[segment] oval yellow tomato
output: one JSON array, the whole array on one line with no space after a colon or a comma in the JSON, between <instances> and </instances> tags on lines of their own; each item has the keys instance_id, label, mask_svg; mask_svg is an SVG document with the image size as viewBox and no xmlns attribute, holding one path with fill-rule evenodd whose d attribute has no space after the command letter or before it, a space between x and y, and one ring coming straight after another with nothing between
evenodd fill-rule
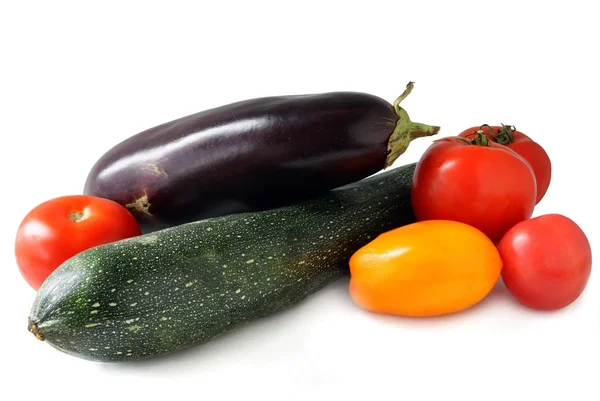
<instances>
[{"instance_id":1,"label":"oval yellow tomato","mask_svg":"<svg viewBox=\"0 0 600 401\"><path fill-rule=\"evenodd\" d=\"M437 316L457 312L473 306L487 296L499 279L502 268L502 261L497 249L488 237L476 228L460 222L440 220L430 220L415 223L392 230L382 234L356 252L350 259L351 278L349 288L352 299L359 306L367 310L378 313L416 317Z\"/></svg>"}]
</instances>

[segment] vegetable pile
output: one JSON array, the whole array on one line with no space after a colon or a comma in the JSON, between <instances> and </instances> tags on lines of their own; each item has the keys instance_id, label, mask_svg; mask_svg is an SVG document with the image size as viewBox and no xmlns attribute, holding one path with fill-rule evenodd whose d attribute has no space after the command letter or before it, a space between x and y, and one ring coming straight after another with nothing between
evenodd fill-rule
<instances>
[{"instance_id":1,"label":"vegetable pile","mask_svg":"<svg viewBox=\"0 0 600 401\"><path fill-rule=\"evenodd\" d=\"M528 308L553 311L573 303L583 293L591 272L591 247L584 233L576 223L560 213L531 217L550 186L551 162L543 147L511 125L473 127L449 137L434 139L417 163L392 167L414 139L437 135L440 127L412 122L401 104L413 89L412 81L393 104L370 94L347 92L251 99L190 115L134 135L106 152L91 168L82 193L48 200L27 213L17 231L15 251L18 268L36 294L28 319L28 331L57 349L77 357L102 362L130 361L178 351L209 341L244 324L292 306L334 281L349 274L349 293L357 307L375 313L419 317L433 317L463 311L484 299L501 279L515 299Z\"/></svg>"},{"instance_id":2,"label":"vegetable pile","mask_svg":"<svg viewBox=\"0 0 600 401\"><path fill-rule=\"evenodd\" d=\"M356 304L370 311L407 316L431 316L448 314L468 308L487 296L501 276L510 293L525 306L541 310L554 310L564 308L576 300L584 291L591 273L591 249L589 241L579 226L565 215L551 214L531 218L535 207L544 196L549 186L551 171L551 160L541 146L511 126L483 126L466 129L458 135L435 140L424 153L417 164L411 188L412 207L418 222L385 233L357 251L350 261L351 272L350 293Z\"/></svg>"}]
</instances>

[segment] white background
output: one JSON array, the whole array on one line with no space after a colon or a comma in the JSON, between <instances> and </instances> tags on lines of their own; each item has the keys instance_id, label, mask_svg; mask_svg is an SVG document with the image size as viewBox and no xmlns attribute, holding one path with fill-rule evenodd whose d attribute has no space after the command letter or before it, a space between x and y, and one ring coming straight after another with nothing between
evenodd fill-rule
<instances>
[{"instance_id":1,"label":"white background","mask_svg":"<svg viewBox=\"0 0 600 401\"><path fill-rule=\"evenodd\" d=\"M293 400L381 399L418 400L600 400L598 365L600 358L600 273L595 265L586 291L573 306L553 313L540 313L520 307L500 284L479 306L449 317L419 320L370 315L351 304L345 279L327 288L291 310L254 323L206 345L168 357L137 364L99 364L70 357L37 340L26 329L26 318L35 294L18 273L13 254L14 235L22 217L37 204L53 197L81 192L89 167L109 148L129 136L156 125L204 109L252 97L346 90L370 92L392 101L412 79L416 88L403 104L414 121L442 125L440 136L450 136L471 125L511 123L543 144L554 165L551 187L534 215L555 212L567 215L582 227L598 253L597 172L599 85L598 41L600 33L593 1L537 2L394 1L386 3L372 0L364 2L236 2L123 2L5 1L0 8L0 156L2 220L0 225L1 289L0 363L4 369L0 399L93 400L110 399ZM416 140L394 166L415 161L430 143L430 138Z\"/></svg>"}]
</instances>

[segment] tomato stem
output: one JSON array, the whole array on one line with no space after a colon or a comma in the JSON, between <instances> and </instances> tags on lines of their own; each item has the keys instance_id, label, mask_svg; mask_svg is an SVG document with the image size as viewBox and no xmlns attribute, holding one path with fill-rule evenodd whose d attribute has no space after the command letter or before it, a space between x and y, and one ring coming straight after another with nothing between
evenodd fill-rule
<instances>
[{"instance_id":1,"label":"tomato stem","mask_svg":"<svg viewBox=\"0 0 600 401\"><path fill-rule=\"evenodd\" d=\"M502 145L508 145L514 141L514 131L516 131L516 128L514 126L510 125L501 124L502 126L503 127L498 130L498 134L496 136L496 142L497 142Z\"/></svg>"},{"instance_id":2,"label":"tomato stem","mask_svg":"<svg viewBox=\"0 0 600 401\"><path fill-rule=\"evenodd\" d=\"M485 133L482 129L481 129L477 131L477 137L475 138L474 139L476 145L485 146L485 147L489 146L489 139Z\"/></svg>"},{"instance_id":3,"label":"tomato stem","mask_svg":"<svg viewBox=\"0 0 600 401\"><path fill-rule=\"evenodd\" d=\"M491 137L494 142L497 142L497 137L495 133L494 134L494 130L490 125L486 124L482 124L484 125L480 126L480 130L483 130L484 127L487 127L489 131L489 137L487 138Z\"/></svg>"},{"instance_id":4,"label":"tomato stem","mask_svg":"<svg viewBox=\"0 0 600 401\"><path fill-rule=\"evenodd\" d=\"M459 137L459 139L471 145L479 146L490 147L493 141L495 140L490 140L483 130L484 129L479 129L474 133L475 137L471 139L468 139L463 137ZM495 139L495 135L493 134L493 130L490 126L491 134Z\"/></svg>"}]
</instances>

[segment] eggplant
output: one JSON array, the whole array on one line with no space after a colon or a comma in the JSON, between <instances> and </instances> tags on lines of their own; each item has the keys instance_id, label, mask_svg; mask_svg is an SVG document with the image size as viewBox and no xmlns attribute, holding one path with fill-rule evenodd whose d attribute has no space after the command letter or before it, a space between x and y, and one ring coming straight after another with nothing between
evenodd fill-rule
<instances>
[{"instance_id":1,"label":"eggplant","mask_svg":"<svg viewBox=\"0 0 600 401\"><path fill-rule=\"evenodd\" d=\"M192 114L141 132L121 142L105 153L92 167L85 182L84 194L110 199L128 208L146 233L194 221L223 215L272 209L318 196L330 190L355 182L389 167L404 152L413 139L438 134L439 127L412 122L400 103L414 88L411 81L401 96L392 104L374 95L356 92L342 92L257 98L238 102Z\"/></svg>"}]
</instances>

